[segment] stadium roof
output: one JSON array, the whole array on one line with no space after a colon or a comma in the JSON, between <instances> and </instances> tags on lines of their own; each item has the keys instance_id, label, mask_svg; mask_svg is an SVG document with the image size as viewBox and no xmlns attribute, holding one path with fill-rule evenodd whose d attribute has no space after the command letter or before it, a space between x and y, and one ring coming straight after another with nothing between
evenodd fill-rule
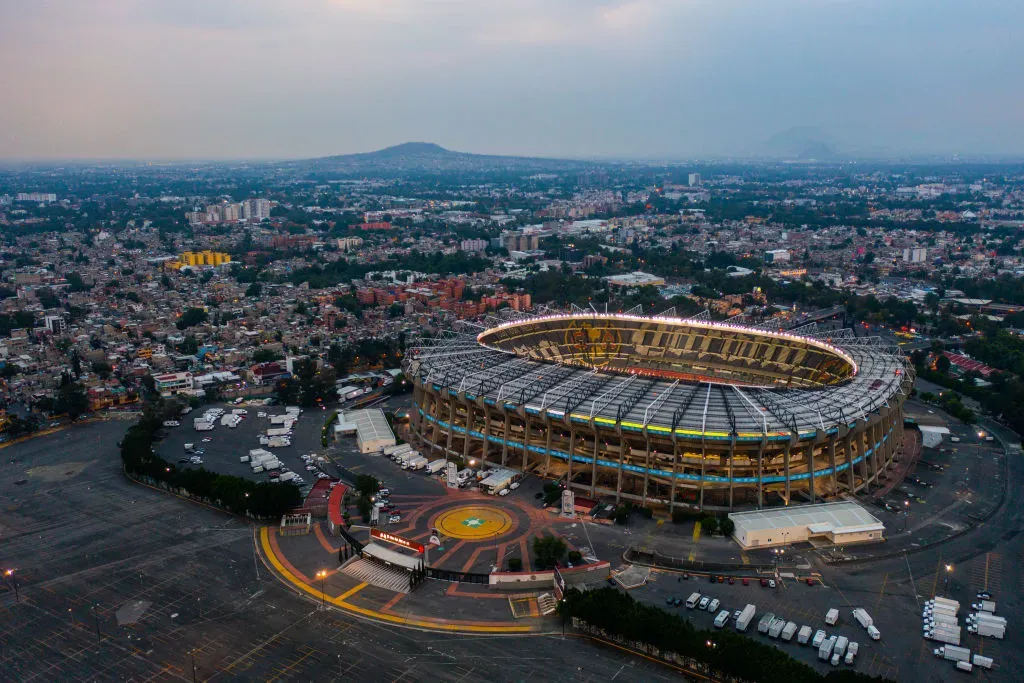
<instances>
[{"instance_id":1,"label":"stadium roof","mask_svg":"<svg viewBox=\"0 0 1024 683\"><path fill-rule=\"evenodd\" d=\"M787 440L795 431L804 437L819 431L833 431L840 424L851 424L887 404L889 399L905 389L906 362L898 348L883 344L878 338L855 338L849 330L831 331L815 335L811 329L809 336L838 348L856 364L857 374L844 383L819 389L794 389L740 386L718 381L691 382L638 375L604 372L599 369L534 360L480 345L474 333L453 333L410 351L407 368L410 375L418 374L421 382L494 405L521 406L530 414L545 414L560 421L568 414L572 421L615 426L618 421L625 430L729 440L735 432L737 440ZM754 328L743 328L754 332L771 333Z\"/></svg>"}]
</instances>

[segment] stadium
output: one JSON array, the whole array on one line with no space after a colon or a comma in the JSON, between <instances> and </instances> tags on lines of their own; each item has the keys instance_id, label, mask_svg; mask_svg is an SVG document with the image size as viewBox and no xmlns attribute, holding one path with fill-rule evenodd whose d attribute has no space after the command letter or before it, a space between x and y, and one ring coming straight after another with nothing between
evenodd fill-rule
<instances>
[{"instance_id":1,"label":"stadium","mask_svg":"<svg viewBox=\"0 0 1024 683\"><path fill-rule=\"evenodd\" d=\"M522 317L446 334L410 350L404 369L415 387L411 429L425 451L513 468L562 481L579 495L654 504L736 508L815 501L872 488L890 467L902 443L902 406L913 385L913 372L899 350L874 337L856 337L851 330L820 330L813 324L791 331L710 321L706 315L690 318L576 311L572 313Z\"/></svg>"}]
</instances>

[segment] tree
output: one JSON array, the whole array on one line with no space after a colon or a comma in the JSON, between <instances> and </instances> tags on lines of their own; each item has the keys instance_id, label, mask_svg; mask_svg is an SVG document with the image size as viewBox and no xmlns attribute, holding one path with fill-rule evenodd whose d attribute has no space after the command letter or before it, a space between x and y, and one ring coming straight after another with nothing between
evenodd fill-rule
<instances>
[{"instance_id":1,"label":"tree","mask_svg":"<svg viewBox=\"0 0 1024 683\"><path fill-rule=\"evenodd\" d=\"M176 326L179 330L183 330L193 326L199 325L207 321L208 315L204 309L200 308L192 307L183 312L176 322Z\"/></svg>"},{"instance_id":2,"label":"tree","mask_svg":"<svg viewBox=\"0 0 1024 683\"><path fill-rule=\"evenodd\" d=\"M98 375L101 379L105 379L109 378L112 372L112 366L108 363L104 361L94 361L91 366L92 372Z\"/></svg>"},{"instance_id":3,"label":"tree","mask_svg":"<svg viewBox=\"0 0 1024 683\"><path fill-rule=\"evenodd\" d=\"M537 568L540 569L547 569L554 568L558 563L566 551L566 543L560 538L550 535L546 535L542 537L535 537L533 543L533 550Z\"/></svg>"},{"instance_id":4,"label":"tree","mask_svg":"<svg viewBox=\"0 0 1024 683\"><path fill-rule=\"evenodd\" d=\"M513 572L517 572L522 571L523 564L522 559L517 557L513 557L508 560L508 571Z\"/></svg>"},{"instance_id":5,"label":"tree","mask_svg":"<svg viewBox=\"0 0 1024 683\"><path fill-rule=\"evenodd\" d=\"M257 282L252 282L248 287L245 292L245 296L248 298L257 298L261 296L262 292L262 285Z\"/></svg>"},{"instance_id":6,"label":"tree","mask_svg":"<svg viewBox=\"0 0 1024 683\"><path fill-rule=\"evenodd\" d=\"M62 377L62 382L53 404L54 413L67 414L70 419L74 420L89 410L88 399L81 385L73 380L69 373L65 373Z\"/></svg>"},{"instance_id":7,"label":"tree","mask_svg":"<svg viewBox=\"0 0 1024 683\"><path fill-rule=\"evenodd\" d=\"M709 516L702 520L701 521L701 529L704 534L711 535L715 534L718 530L719 525L717 518Z\"/></svg>"},{"instance_id":8,"label":"tree","mask_svg":"<svg viewBox=\"0 0 1024 683\"><path fill-rule=\"evenodd\" d=\"M721 520L719 525L721 533L726 536L732 536L735 530L735 524L730 518L726 517Z\"/></svg>"},{"instance_id":9,"label":"tree","mask_svg":"<svg viewBox=\"0 0 1024 683\"><path fill-rule=\"evenodd\" d=\"M947 374L951 366L951 362L948 357L943 354L938 357L936 361L936 370L943 374Z\"/></svg>"},{"instance_id":10,"label":"tree","mask_svg":"<svg viewBox=\"0 0 1024 683\"><path fill-rule=\"evenodd\" d=\"M374 476L362 474L356 477L355 484L356 491L365 496L369 497L374 495L380 490L380 483Z\"/></svg>"},{"instance_id":11,"label":"tree","mask_svg":"<svg viewBox=\"0 0 1024 683\"><path fill-rule=\"evenodd\" d=\"M71 357L72 371L76 379L80 377L82 372L81 359L76 349L76 351L73 352Z\"/></svg>"}]
</instances>

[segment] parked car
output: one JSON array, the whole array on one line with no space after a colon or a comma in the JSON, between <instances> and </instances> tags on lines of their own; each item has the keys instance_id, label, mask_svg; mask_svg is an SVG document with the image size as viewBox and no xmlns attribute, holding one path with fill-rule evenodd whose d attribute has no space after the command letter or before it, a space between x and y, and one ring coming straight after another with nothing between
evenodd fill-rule
<instances>
[{"instance_id":1,"label":"parked car","mask_svg":"<svg viewBox=\"0 0 1024 683\"><path fill-rule=\"evenodd\" d=\"M749 579L747 578L742 578L742 585L746 586L749 585Z\"/></svg>"},{"instance_id":2,"label":"parked car","mask_svg":"<svg viewBox=\"0 0 1024 683\"><path fill-rule=\"evenodd\" d=\"M776 583L774 579L769 579L768 583L769 587L773 589L776 588Z\"/></svg>"},{"instance_id":3,"label":"parked car","mask_svg":"<svg viewBox=\"0 0 1024 683\"><path fill-rule=\"evenodd\" d=\"M711 601L711 599L708 595L701 598L698 606L700 610L706 610L708 605Z\"/></svg>"},{"instance_id":4,"label":"parked car","mask_svg":"<svg viewBox=\"0 0 1024 683\"><path fill-rule=\"evenodd\" d=\"M389 523L393 524L396 523L400 523L402 519L403 518L399 515L393 515L389 516Z\"/></svg>"},{"instance_id":5,"label":"parked car","mask_svg":"<svg viewBox=\"0 0 1024 683\"><path fill-rule=\"evenodd\" d=\"M760 584L763 588L768 586L768 580L765 578L761 578L760 580Z\"/></svg>"}]
</instances>

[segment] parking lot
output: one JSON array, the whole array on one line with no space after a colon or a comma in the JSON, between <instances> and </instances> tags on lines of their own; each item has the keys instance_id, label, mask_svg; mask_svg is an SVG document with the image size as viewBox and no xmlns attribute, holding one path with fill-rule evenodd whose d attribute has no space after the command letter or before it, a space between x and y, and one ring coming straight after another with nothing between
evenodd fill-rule
<instances>
[{"instance_id":1,"label":"parking lot","mask_svg":"<svg viewBox=\"0 0 1024 683\"><path fill-rule=\"evenodd\" d=\"M251 449L262 448L275 454L284 466L302 476L306 482L301 487L304 494L317 479L307 469L300 455L316 452L322 454L324 450L321 445L321 429L328 412L310 408L302 412L293 427L290 446L274 448L259 444L259 435L272 426L268 416L284 414L283 406L268 406L212 404L195 410L180 419L181 426L164 428L164 438L154 446L161 457L182 467L200 467L221 474L238 476L257 481L271 481L267 473L254 473L248 463L240 462L240 457L247 454ZM194 431L193 419L201 417L205 409L220 407L228 413L233 409L245 409L247 413L237 427L231 428L217 423L212 431ZM201 465L188 462L189 455L184 448L187 442L204 451ZM267 417L259 417L259 413L266 413Z\"/></svg>"}]
</instances>

